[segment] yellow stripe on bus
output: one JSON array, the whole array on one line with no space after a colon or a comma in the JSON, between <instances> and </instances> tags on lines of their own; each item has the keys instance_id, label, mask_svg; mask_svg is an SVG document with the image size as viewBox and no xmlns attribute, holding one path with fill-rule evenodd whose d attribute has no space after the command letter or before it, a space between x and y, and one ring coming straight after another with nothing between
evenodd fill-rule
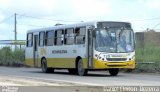
<instances>
[{"instance_id":1,"label":"yellow stripe on bus","mask_svg":"<svg viewBox=\"0 0 160 92\"><path fill-rule=\"evenodd\" d=\"M112 61L114 62L108 62L100 60L94 59L93 68L94 69L101 69L116 68L123 68L134 69L135 67L135 60L133 60L126 62L114 61L116 62ZM75 58L47 58L47 65L48 67L59 68L75 68ZM34 65L33 58L29 58L31 59L26 59L25 64L29 66L34 67ZM89 67L88 66L87 59L85 58L83 58L83 64L85 69ZM38 65L38 67L41 67L41 62L39 58L37 63Z\"/></svg>"},{"instance_id":2,"label":"yellow stripe on bus","mask_svg":"<svg viewBox=\"0 0 160 92\"><path fill-rule=\"evenodd\" d=\"M75 68L75 58L47 58L47 65L48 67L59 68ZM34 67L34 63L33 58L30 58L25 60L25 64L28 66ZM83 64L84 66L82 67L87 68L88 65L87 60L86 58L83 58ZM41 65L41 62L39 58L38 60L38 67L42 66Z\"/></svg>"}]
</instances>

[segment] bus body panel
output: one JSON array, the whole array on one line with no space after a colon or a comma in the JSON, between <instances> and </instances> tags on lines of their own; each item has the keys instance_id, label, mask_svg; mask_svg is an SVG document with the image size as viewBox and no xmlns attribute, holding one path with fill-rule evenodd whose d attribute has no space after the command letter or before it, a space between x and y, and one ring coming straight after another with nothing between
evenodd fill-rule
<instances>
[{"instance_id":1,"label":"bus body panel","mask_svg":"<svg viewBox=\"0 0 160 92\"><path fill-rule=\"evenodd\" d=\"M26 48L25 49L25 64L28 66L34 67L33 56L33 47L28 47Z\"/></svg>"},{"instance_id":2,"label":"bus body panel","mask_svg":"<svg viewBox=\"0 0 160 92\"><path fill-rule=\"evenodd\" d=\"M76 68L75 63L76 65L75 58L47 58L47 63L48 67L53 68ZM83 65L86 70L87 68L87 59L85 58L81 59L83 60L83 64L85 65Z\"/></svg>"},{"instance_id":3,"label":"bus body panel","mask_svg":"<svg viewBox=\"0 0 160 92\"><path fill-rule=\"evenodd\" d=\"M104 69L117 68L121 68L134 69L135 67L135 60L131 60L126 62L127 61L115 62L117 61L108 62L100 60L94 59L94 67L95 65L94 69Z\"/></svg>"},{"instance_id":4,"label":"bus body panel","mask_svg":"<svg viewBox=\"0 0 160 92\"><path fill-rule=\"evenodd\" d=\"M87 23L82 23L71 25L64 25L55 27L38 29L34 30L29 30L28 33L33 33L33 37L35 35L39 35L39 32L43 31L45 32L49 30L53 30L71 28L82 27L86 27L86 35L85 44L80 44L66 45L65 44L58 46L60 45L46 46L38 46L37 65L37 67L41 67L41 62L42 58L45 58L47 61L47 66L51 68L76 68L76 59L77 57L81 57L83 61L83 66L85 69L102 69L119 68L123 68L134 69L135 67L135 57L130 60L122 61L108 61L97 58L96 55L99 55L103 52L99 52L94 49L96 48L93 48L93 58L92 63L93 61L93 67L91 68L89 68L88 63L89 58L88 55L87 51L88 49L87 47L88 43L88 39L87 35L88 29L87 27L89 26L93 26L95 29L97 26L97 22L89 22ZM26 65L33 67L35 66L34 63L33 55L34 51L33 52L33 47L26 47L26 51L25 54L26 58L25 61ZM123 53L129 56L126 57L128 58L132 55L128 55L128 53ZM104 55L113 54L111 53L104 53ZM130 54L134 54L131 56L135 56L135 52L134 52ZM93 45L95 44L94 42ZM117 54L119 53L114 53ZM34 42L34 39L33 40Z\"/></svg>"},{"instance_id":5,"label":"bus body panel","mask_svg":"<svg viewBox=\"0 0 160 92\"><path fill-rule=\"evenodd\" d=\"M94 60L93 58L94 64L94 69L102 69L117 68L123 68L134 69L135 67L135 50L134 52L126 53L107 53L105 52L101 53L103 52L99 52L95 50L94 51ZM100 56L97 56L98 55Z\"/></svg>"}]
</instances>

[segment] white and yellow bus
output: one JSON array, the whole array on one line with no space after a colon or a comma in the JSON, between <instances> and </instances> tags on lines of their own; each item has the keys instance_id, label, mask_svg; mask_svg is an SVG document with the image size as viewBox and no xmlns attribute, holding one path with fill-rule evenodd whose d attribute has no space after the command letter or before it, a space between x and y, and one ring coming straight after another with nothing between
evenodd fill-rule
<instances>
[{"instance_id":1,"label":"white and yellow bus","mask_svg":"<svg viewBox=\"0 0 160 92\"><path fill-rule=\"evenodd\" d=\"M27 33L27 42L26 46L25 55L26 60L25 61L26 65L34 67L40 67L42 68L42 72L50 72L55 70L53 69L68 69L69 73L73 74L77 74L82 76L87 74L88 70L109 70L110 75L115 76L119 73L119 69L134 69L135 67L135 48L134 33L132 29L131 24L127 22L123 22L103 21L97 21L95 22L84 22L75 24L63 25L54 26L49 28L45 28L33 30L29 30Z\"/></svg>"}]
</instances>

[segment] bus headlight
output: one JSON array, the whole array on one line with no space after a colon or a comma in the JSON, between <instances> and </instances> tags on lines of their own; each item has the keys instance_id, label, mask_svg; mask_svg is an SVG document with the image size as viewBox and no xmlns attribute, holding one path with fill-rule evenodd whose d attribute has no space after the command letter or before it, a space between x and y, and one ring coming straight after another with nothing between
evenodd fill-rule
<instances>
[{"instance_id":1,"label":"bus headlight","mask_svg":"<svg viewBox=\"0 0 160 92\"><path fill-rule=\"evenodd\" d=\"M133 55L132 58L132 60L135 59L135 55Z\"/></svg>"},{"instance_id":2,"label":"bus headlight","mask_svg":"<svg viewBox=\"0 0 160 92\"><path fill-rule=\"evenodd\" d=\"M128 61L133 60L135 57L135 55L131 56L129 56Z\"/></svg>"}]
</instances>

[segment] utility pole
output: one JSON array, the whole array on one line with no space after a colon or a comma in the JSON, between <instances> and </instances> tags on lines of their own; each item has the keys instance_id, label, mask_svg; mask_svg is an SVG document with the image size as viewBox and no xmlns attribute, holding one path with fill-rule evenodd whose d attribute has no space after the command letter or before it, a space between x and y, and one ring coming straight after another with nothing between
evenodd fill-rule
<instances>
[{"instance_id":1,"label":"utility pole","mask_svg":"<svg viewBox=\"0 0 160 92\"><path fill-rule=\"evenodd\" d=\"M14 27L15 36L15 52L17 48L17 25L16 16L17 14L16 13L14 14L15 18L14 26L15 28Z\"/></svg>"}]
</instances>

